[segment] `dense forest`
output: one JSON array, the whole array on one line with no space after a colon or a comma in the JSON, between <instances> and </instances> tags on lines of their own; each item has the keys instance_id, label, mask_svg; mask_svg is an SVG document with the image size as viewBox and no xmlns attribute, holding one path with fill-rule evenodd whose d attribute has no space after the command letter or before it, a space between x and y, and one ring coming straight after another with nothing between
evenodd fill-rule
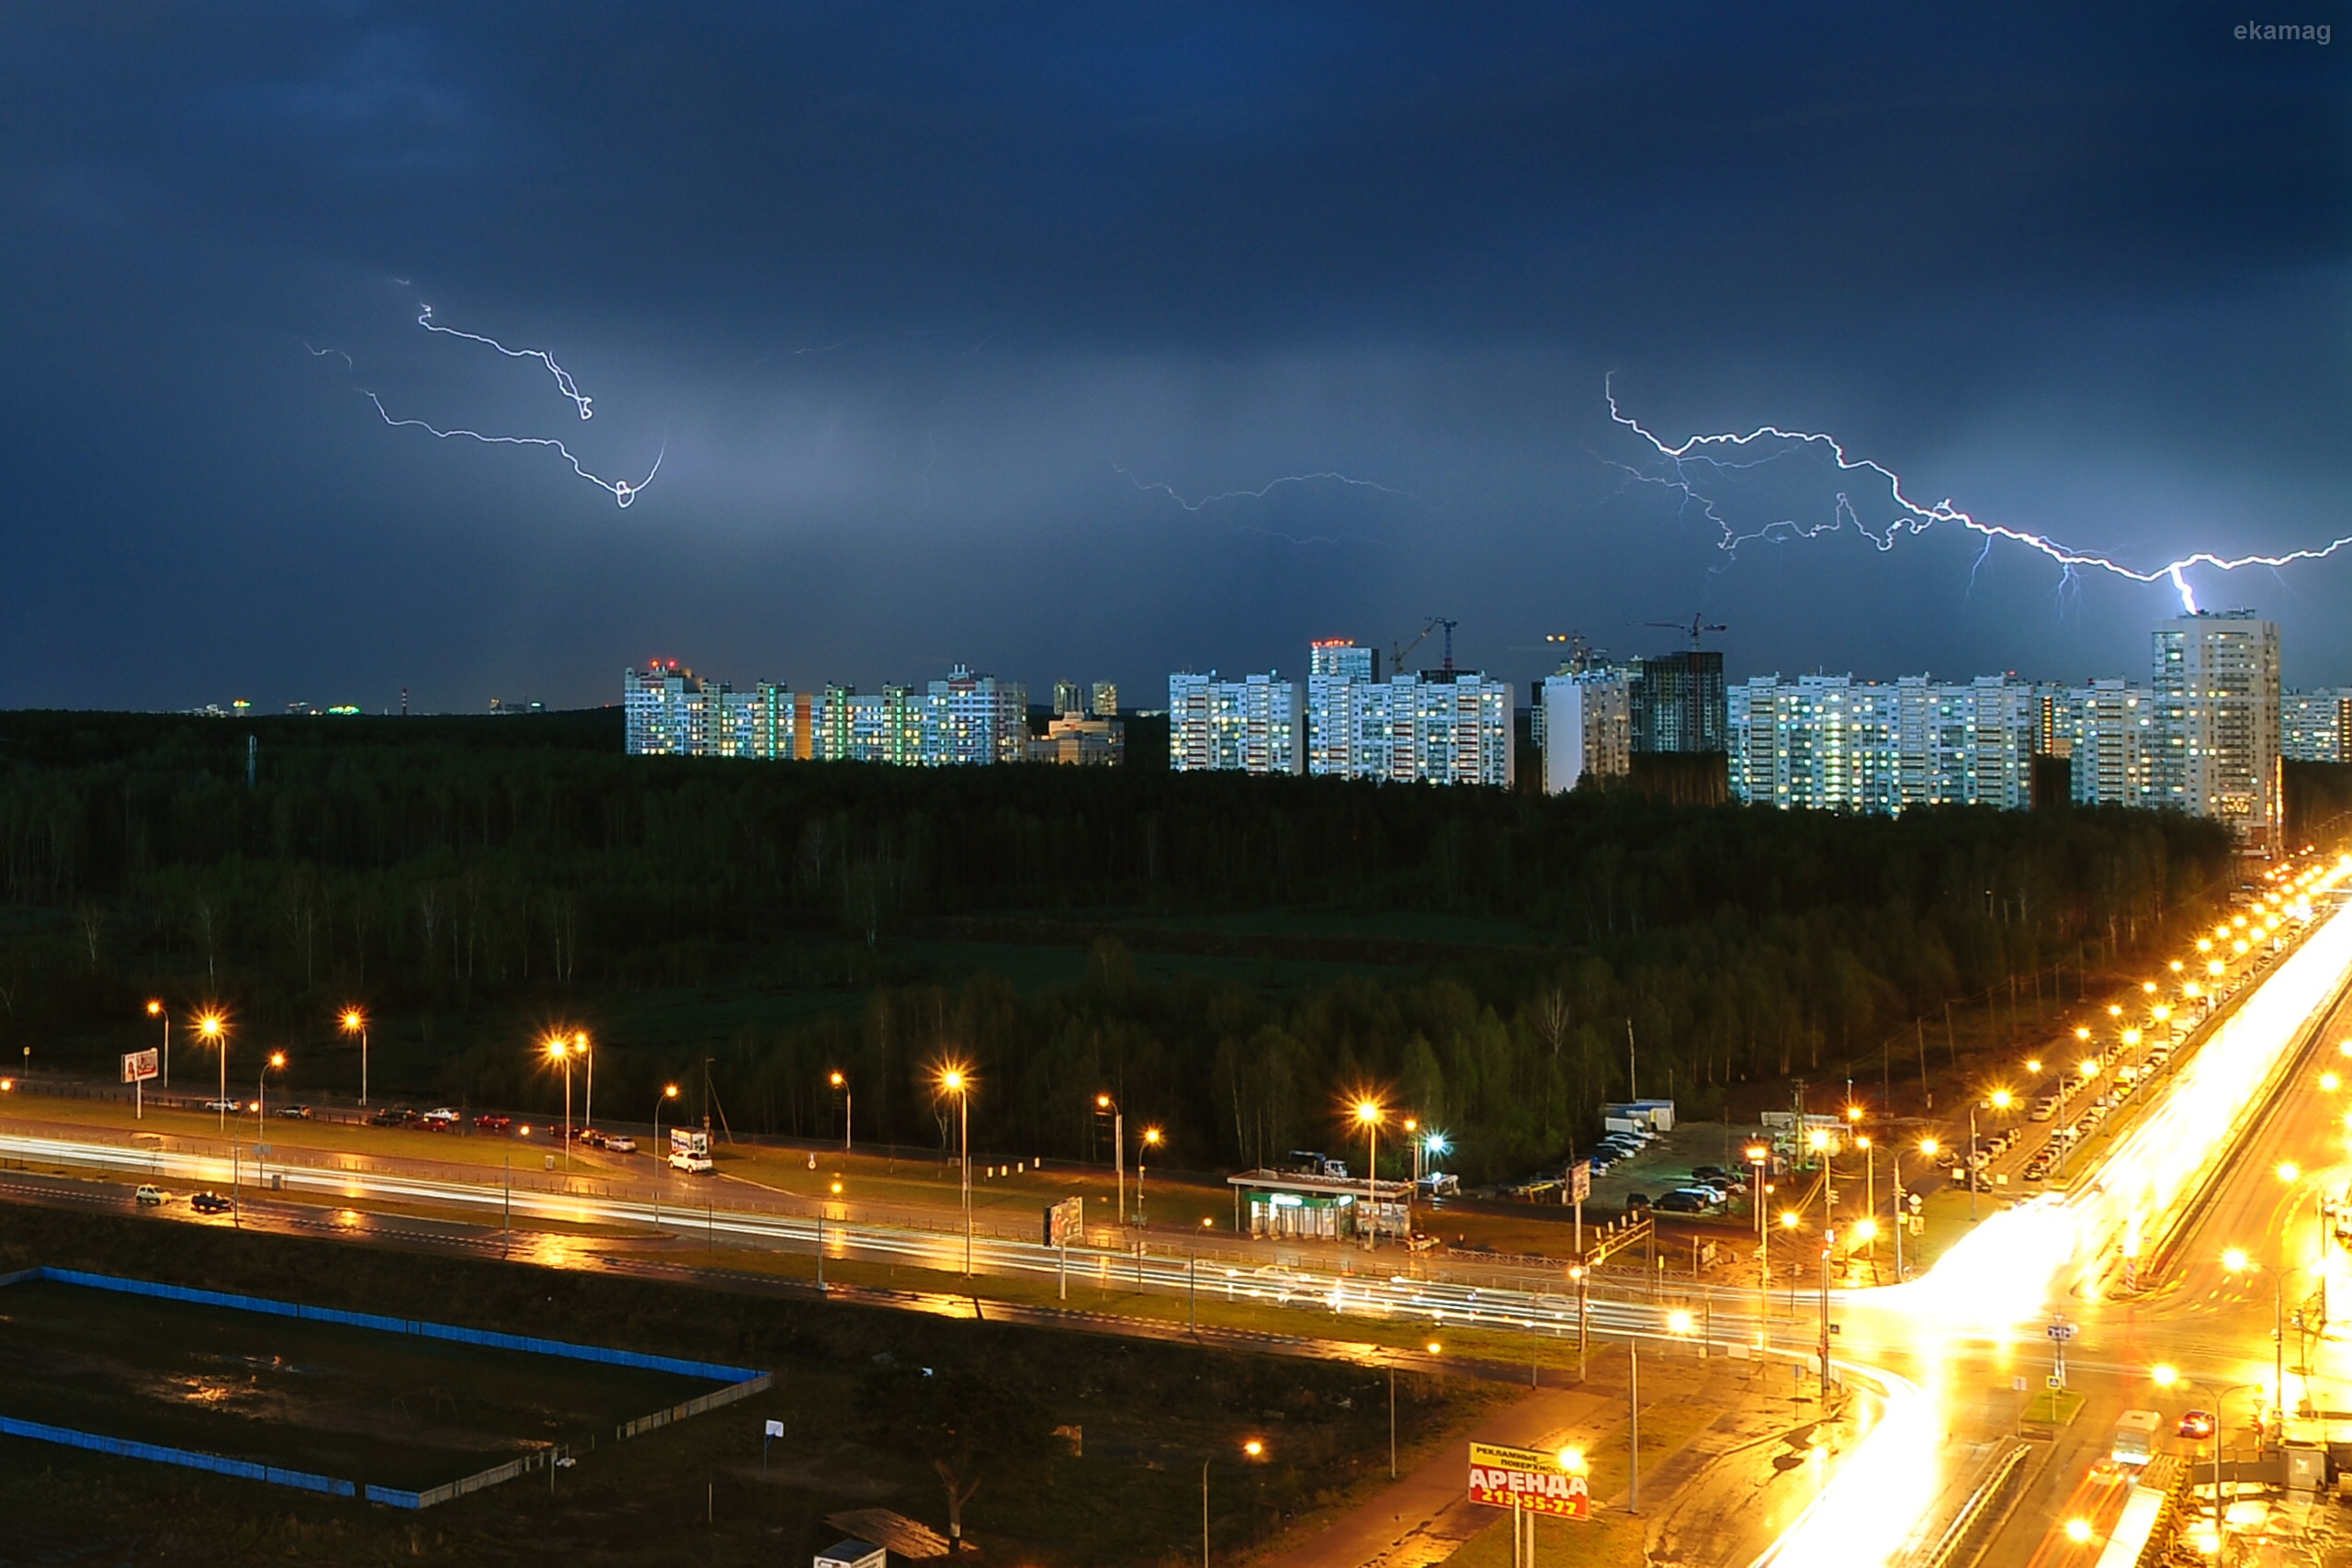
<instances>
[{"instance_id":1,"label":"dense forest","mask_svg":"<svg viewBox=\"0 0 2352 1568\"><path fill-rule=\"evenodd\" d=\"M854 1074L860 1135L935 1145L943 1124L927 1074L950 1055L977 1068L976 1142L1070 1156L1091 1148L1093 1095L1112 1087L1135 1116L1165 1122L1182 1164L1230 1164L1330 1137L1337 1098L1365 1085L1462 1134L1472 1170L1524 1168L1587 1134L1600 1100L1625 1091L1630 1033L1643 1089L1706 1103L1726 1085L1851 1059L1953 998L2126 948L2232 876L2228 842L2212 826L2150 812L1934 809L1891 819L1671 806L1619 791L1550 799L1478 790L1031 766L945 771L625 758L609 712L464 719L294 718L251 721L66 714L0 715L0 1043L99 1068L149 995L228 1006L249 1034L316 1027L355 998L385 1018L437 1019L425 1093L517 1104L546 1092L526 1052L528 1022L634 998L740 996L746 1008L723 1038L665 1052L614 1039L599 1081L632 1100L705 1053L737 1129L817 1132L833 1126L826 1073ZM924 961L927 937L993 921L1087 950L1083 978L1043 985ZM1272 966L1144 976L1134 955L1181 929L1250 952L1271 912L1316 942L1313 976L1275 982Z\"/></svg>"}]
</instances>

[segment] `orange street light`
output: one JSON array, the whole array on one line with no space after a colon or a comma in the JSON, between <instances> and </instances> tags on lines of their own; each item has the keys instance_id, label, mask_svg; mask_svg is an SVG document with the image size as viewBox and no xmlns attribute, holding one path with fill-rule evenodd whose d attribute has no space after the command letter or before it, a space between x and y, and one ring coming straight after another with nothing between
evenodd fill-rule
<instances>
[{"instance_id":1,"label":"orange street light","mask_svg":"<svg viewBox=\"0 0 2352 1568\"><path fill-rule=\"evenodd\" d=\"M225 1136L225 1119L228 1101L225 1073L226 1047L226 1023L224 1016L216 1010L200 1014L195 1023L200 1039L215 1046L219 1054L220 1087L216 1109L219 1112L221 1131Z\"/></svg>"},{"instance_id":2,"label":"orange street light","mask_svg":"<svg viewBox=\"0 0 2352 1568\"><path fill-rule=\"evenodd\" d=\"M340 1017L339 1025L343 1033L358 1035L362 1049L362 1076L359 1103L364 1109L368 1102L368 1016L359 1007L352 1006L344 1010Z\"/></svg>"}]
</instances>

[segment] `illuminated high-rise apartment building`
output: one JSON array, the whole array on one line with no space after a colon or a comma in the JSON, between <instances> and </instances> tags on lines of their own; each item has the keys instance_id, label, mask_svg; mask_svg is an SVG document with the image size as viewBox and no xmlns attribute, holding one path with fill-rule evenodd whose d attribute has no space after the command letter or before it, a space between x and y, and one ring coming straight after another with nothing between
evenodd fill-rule
<instances>
[{"instance_id":1,"label":"illuminated high-rise apartment building","mask_svg":"<svg viewBox=\"0 0 2352 1568\"><path fill-rule=\"evenodd\" d=\"M2281 828L2280 661L2278 626L2250 611L2199 612L2160 621L2154 629L2152 682L2158 708L2156 728L2160 748L2154 774L2157 803L2222 821L2249 842L2268 843Z\"/></svg>"}]
</instances>

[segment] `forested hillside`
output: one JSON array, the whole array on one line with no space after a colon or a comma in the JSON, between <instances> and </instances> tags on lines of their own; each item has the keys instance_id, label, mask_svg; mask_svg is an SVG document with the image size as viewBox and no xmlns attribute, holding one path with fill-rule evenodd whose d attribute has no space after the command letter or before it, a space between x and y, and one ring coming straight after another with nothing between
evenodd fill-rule
<instances>
[{"instance_id":1,"label":"forested hillside","mask_svg":"<svg viewBox=\"0 0 2352 1568\"><path fill-rule=\"evenodd\" d=\"M1703 1100L1712 1088L1849 1056L1954 997L2134 943L2143 927L2208 897L2230 874L2227 842L2211 826L2154 813L1933 810L1889 819L1667 807L1627 794L1540 797L1322 781L1024 767L942 771L627 759L609 713L469 719L207 719L29 713L0 717L0 1048L32 1043L95 1066L150 994L229 1005L248 1034L307 1031L355 997L387 1019L436 1019L430 1093L513 1101L545 1093L526 1058L532 1021L591 1014L620 998L740 993L744 1019L707 1045L738 1126L810 1131L831 1125L823 1074L855 1072L862 1134L935 1142L926 1068L950 1054L976 1064L975 1138L1049 1154L1084 1150L1096 1090L1115 1086L1133 1112L1167 1122L1185 1164L1228 1163L1326 1137L1336 1096L1370 1084L1463 1133L1475 1167L1504 1168L1556 1152L1624 1082L1629 1020L1645 1089ZM1274 909L1311 931L1318 918L1385 913L1406 944L1325 936L1322 977L1275 985L1248 972L1140 978L1130 955L1182 916L1197 930ZM929 964L922 939L945 921L1018 916L1029 939L1091 946L1083 982L1043 985ZM680 1057L611 1038L599 1083L635 1099ZM1464 921L1507 935L1464 942Z\"/></svg>"}]
</instances>

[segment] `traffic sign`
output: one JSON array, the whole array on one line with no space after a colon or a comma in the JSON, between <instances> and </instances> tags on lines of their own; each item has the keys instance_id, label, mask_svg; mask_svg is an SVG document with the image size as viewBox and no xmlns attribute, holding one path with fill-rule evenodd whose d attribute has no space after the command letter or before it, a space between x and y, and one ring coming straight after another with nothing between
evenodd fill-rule
<instances>
[{"instance_id":1,"label":"traffic sign","mask_svg":"<svg viewBox=\"0 0 2352 1568\"><path fill-rule=\"evenodd\" d=\"M2075 1337L2075 1329L2073 1325L2062 1321L2051 1323L2046 1331L2048 1337L2052 1340L2063 1343Z\"/></svg>"}]
</instances>

